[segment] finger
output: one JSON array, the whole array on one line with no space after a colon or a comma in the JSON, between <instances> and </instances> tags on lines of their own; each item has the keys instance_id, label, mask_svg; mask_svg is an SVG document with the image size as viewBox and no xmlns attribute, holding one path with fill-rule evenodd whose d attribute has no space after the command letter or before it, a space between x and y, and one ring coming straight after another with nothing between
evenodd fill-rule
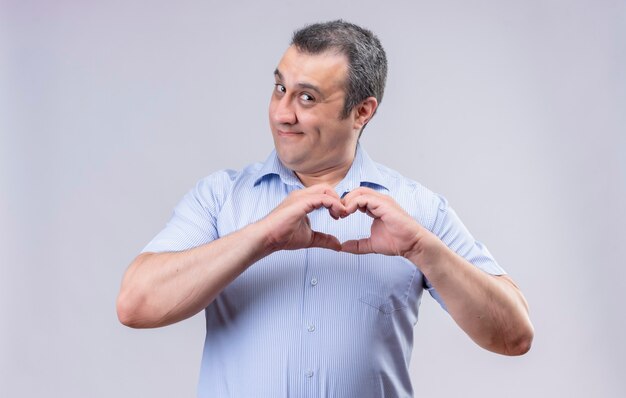
<instances>
[{"instance_id":1,"label":"finger","mask_svg":"<svg viewBox=\"0 0 626 398\"><path fill-rule=\"evenodd\" d=\"M337 196L337 198L331 197L330 201L326 198L324 205L328 210L330 215L336 220L337 220L344 216L346 212L345 206Z\"/></svg>"},{"instance_id":2,"label":"finger","mask_svg":"<svg viewBox=\"0 0 626 398\"><path fill-rule=\"evenodd\" d=\"M375 253L372 248L370 238L364 238L357 240L349 240L341 244L341 251L356 254L364 254Z\"/></svg>"},{"instance_id":3,"label":"finger","mask_svg":"<svg viewBox=\"0 0 626 398\"><path fill-rule=\"evenodd\" d=\"M330 206L328 200L324 200L324 206L329 210L332 217L336 219L340 218L345 212L345 207L339 196L336 192L333 187L327 184L319 184L310 187L312 192L328 196L335 200Z\"/></svg>"},{"instance_id":4,"label":"finger","mask_svg":"<svg viewBox=\"0 0 626 398\"><path fill-rule=\"evenodd\" d=\"M304 193L321 194L325 194L336 198L340 200L340 198L336 192L333 187L327 184L317 184L303 189L302 192Z\"/></svg>"},{"instance_id":5,"label":"finger","mask_svg":"<svg viewBox=\"0 0 626 398\"><path fill-rule=\"evenodd\" d=\"M335 198L340 201L341 201L341 199L335 190L335 189L329 186L322 192L325 194Z\"/></svg>"},{"instance_id":6,"label":"finger","mask_svg":"<svg viewBox=\"0 0 626 398\"><path fill-rule=\"evenodd\" d=\"M371 217L376 218L382 216L382 214L379 209L380 209L382 204L384 203L381 197L377 195L372 195L368 193L363 193L361 194L347 199L349 200L344 200L345 209L347 214L351 214L358 210L365 212Z\"/></svg>"},{"instance_id":7,"label":"finger","mask_svg":"<svg viewBox=\"0 0 626 398\"><path fill-rule=\"evenodd\" d=\"M333 218L337 219L345 214L345 207L339 198L335 196L335 197L324 194L318 194L314 195L311 195L308 197L310 209L306 212L308 213L314 210L323 206L328 209L330 214Z\"/></svg>"},{"instance_id":8,"label":"finger","mask_svg":"<svg viewBox=\"0 0 626 398\"><path fill-rule=\"evenodd\" d=\"M379 207L384 203L388 196L380 193L370 188L364 187L360 187L345 195L342 201L346 207L347 215L354 213L357 210L367 213L372 218L378 217L381 215L374 215L372 210Z\"/></svg>"},{"instance_id":9,"label":"finger","mask_svg":"<svg viewBox=\"0 0 626 398\"><path fill-rule=\"evenodd\" d=\"M364 187L359 187L347 193L343 198L344 203L347 201L351 200L356 197L365 194L377 194L378 192L370 188Z\"/></svg>"},{"instance_id":10,"label":"finger","mask_svg":"<svg viewBox=\"0 0 626 398\"><path fill-rule=\"evenodd\" d=\"M340 243L336 237L331 235L315 231L313 231L312 241L309 247L325 248L337 251L341 251L342 247L341 243Z\"/></svg>"}]
</instances>

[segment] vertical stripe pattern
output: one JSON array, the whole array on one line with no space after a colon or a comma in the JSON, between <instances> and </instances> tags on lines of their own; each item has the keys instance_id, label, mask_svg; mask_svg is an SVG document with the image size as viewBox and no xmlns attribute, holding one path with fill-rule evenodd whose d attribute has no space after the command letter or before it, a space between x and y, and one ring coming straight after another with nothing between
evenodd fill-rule
<instances>
[{"instance_id":1,"label":"vertical stripe pattern","mask_svg":"<svg viewBox=\"0 0 626 398\"><path fill-rule=\"evenodd\" d=\"M427 289L445 308L444 303L416 267L403 258L372 254L360 256L321 249L305 249L275 253L255 263L227 287L206 310L206 336L198 388L198 397L339 397L413 397L409 369L414 327L423 290ZM177 205L168 224L145 248L144 252L180 251L210 242L264 217L292 191L303 188L295 175L284 167L273 152L265 162L251 165L240 172L220 171L201 180ZM360 186L366 186L392 196L413 217L474 265L493 275L504 273L483 245L473 238L444 199L394 171L373 162L359 145L351 170L336 188L340 196ZM372 219L358 211L346 219L334 220L323 207L308 215L313 229L334 235L341 241L369 236Z\"/></svg>"}]
</instances>

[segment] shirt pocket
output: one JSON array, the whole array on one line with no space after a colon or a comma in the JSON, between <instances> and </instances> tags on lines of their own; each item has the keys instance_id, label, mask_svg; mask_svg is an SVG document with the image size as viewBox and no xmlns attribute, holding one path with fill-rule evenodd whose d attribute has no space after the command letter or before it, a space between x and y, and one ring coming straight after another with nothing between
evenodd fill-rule
<instances>
[{"instance_id":1,"label":"shirt pocket","mask_svg":"<svg viewBox=\"0 0 626 398\"><path fill-rule=\"evenodd\" d=\"M416 280L420 274L416 266L402 257L396 256L387 256L379 254L368 254L358 256L358 274L360 289L359 301L379 310L383 313L389 314L402 310L408 306L410 295L414 292Z\"/></svg>"}]
</instances>

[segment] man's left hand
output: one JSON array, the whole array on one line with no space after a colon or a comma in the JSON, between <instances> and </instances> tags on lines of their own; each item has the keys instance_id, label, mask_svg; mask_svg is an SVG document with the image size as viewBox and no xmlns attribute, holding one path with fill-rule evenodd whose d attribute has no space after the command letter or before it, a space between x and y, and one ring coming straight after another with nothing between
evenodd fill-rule
<instances>
[{"instance_id":1,"label":"man's left hand","mask_svg":"<svg viewBox=\"0 0 626 398\"><path fill-rule=\"evenodd\" d=\"M358 210L364 212L374 219L371 228L371 234L368 238L347 241L342 244L342 251L357 254L376 253L395 256L396 255L405 257L411 252L417 250L420 238L426 230L416 221L392 198L369 188L361 187L350 192L343 199L348 216Z\"/></svg>"}]
</instances>

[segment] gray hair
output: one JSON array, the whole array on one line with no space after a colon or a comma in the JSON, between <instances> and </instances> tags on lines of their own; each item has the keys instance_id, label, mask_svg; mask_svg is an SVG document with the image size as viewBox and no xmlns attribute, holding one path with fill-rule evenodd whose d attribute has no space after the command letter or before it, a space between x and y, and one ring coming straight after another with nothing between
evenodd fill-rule
<instances>
[{"instance_id":1,"label":"gray hair","mask_svg":"<svg viewBox=\"0 0 626 398\"><path fill-rule=\"evenodd\" d=\"M348 60L348 74L345 88L346 96L341 118L347 117L353 108L366 98L374 96L380 105L383 96L387 73L387 61L385 52L379 40L371 31L342 20L336 20L328 22L311 24L295 32L292 38L291 45L295 46L299 51L310 54L319 54L331 50L335 51L346 56Z\"/></svg>"}]
</instances>

